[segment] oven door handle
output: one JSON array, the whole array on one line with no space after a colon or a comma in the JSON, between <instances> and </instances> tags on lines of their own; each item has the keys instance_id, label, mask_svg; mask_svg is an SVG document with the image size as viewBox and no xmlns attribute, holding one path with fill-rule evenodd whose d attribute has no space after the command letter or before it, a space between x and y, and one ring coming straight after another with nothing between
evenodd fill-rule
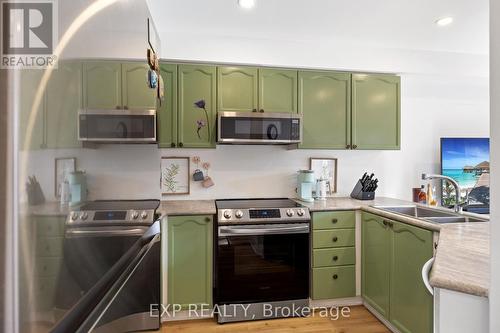
<instances>
[{"instance_id":1,"label":"oven door handle","mask_svg":"<svg viewBox=\"0 0 500 333\"><path fill-rule=\"evenodd\" d=\"M111 229L102 227L100 228L95 228L91 229L87 228L79 228L67 229L65 233L66 238L87 237L98 236L104 237L127 236L140 236L144 234L149 227L139 228L117 229Z\"/></svg>"},{"instance_id":2,"label":"oven door handle","mask_svg":"<svg viewBox=\"0 0 500 333\"><path fill-rule=\"evenodd\" d=\"M277 225L255 226L256 225L248 226L221 226L218 231L219 237L235 236L254 235L286 234L290 234L309 233L309 224L303 224L293 225L286 224L282 225Z\"/></svg>"}]
</instances>

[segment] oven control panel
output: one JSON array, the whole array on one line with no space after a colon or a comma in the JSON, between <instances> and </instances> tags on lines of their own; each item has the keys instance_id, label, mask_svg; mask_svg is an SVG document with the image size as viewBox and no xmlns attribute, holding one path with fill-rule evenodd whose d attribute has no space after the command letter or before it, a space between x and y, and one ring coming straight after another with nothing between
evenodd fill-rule
<instances>
[{"instance_id":1,"label":"oven control panel","mask_svg":"<svg viewBox=\"0 0 500 333\"><path fill-rule=\"evenodd\" d=\"M254 223L277 222L293 222L310 221L310 214L308 208L298 207L291 207L289 208L271 208L229 209L218 209L217 216L218 214L218 223Z\"/></svg>"},{"instance_id":2,"label":"oven control panel","mask_svg":"<svg viewBox=\"0 0 500 333\"><path fill-rule=\"evenodd\" d=\"M125 224L129 223L140 224L151 224L154 220L155 210L109 210L87 211L80 211L76 210L70 212L65 223L69 225L80 224L102 224L121 223Z\"/></svg>"}]
</instances>

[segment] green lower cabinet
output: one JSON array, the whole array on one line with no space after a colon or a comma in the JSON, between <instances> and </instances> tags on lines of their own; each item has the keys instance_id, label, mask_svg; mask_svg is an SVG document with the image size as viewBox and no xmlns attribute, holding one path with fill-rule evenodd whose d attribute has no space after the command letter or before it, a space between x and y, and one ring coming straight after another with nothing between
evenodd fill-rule
<instances>
[{"instance_id":1,"label":"green lower cabinet","mask_svg":"<svg viewBox=\"0 0 500 333\"><path fill-rule=\"evenodd\" d=\"M167 243L168 258L167 297L169 304L180 304L184 310L190 304L212 304L212 283L213 237L213 216L169 216L167 219L168 230Z\"/></svg>"},{"instance_id":2,"label":"green lower cabinet","mask_svg":"<svg viewBox=\"0 0 500 333\"><path fill-rule=\"evenodd\" d=\"M369 213L363 213L362 230L362 295L365 301L402 333L430 333L433 329L433 299L426 289L421 277L421 269L425 262L433 256L432 232L424 229L391 220Z\"/></svg>"},{"instance_id":3,"label":"green lower cabinet","mask_svg":"<svg viewBox=\"0 0 500 333\"><path fill-rule=\"evenodd\" d=\"M352 74L352 149L380 149L395 150L400 149L401 124L400 123L400 77L392 75L372 74Z\"/></svg>"},{"instance_id":4,"label":"green lower cabinet","mask_svg":"<svg viewBox=\"0 0 500 333\"><path fill-rule=\"evenodd\" d=\"M338 228L355 228L355 211L326 211L324 212L314 212L312 215L313 230L331 229Z\"/></svg>"},{"instance_id":5,"label":"green lower cabinet","mask_svg":"<svg viewBox=\"0 0 500 333\"><path fill-rule=\"evenodd\" d=\"M178 137L179 147L190 148L215 148L216 122L216 67L204 65L178 65L178 87L179 91L178 100ZM196 106L195 103L203 100L205 103L205 110Z\"/></svg>"},{"instance_id":6,"label":"green lower cabinet","mask_svg":"<svg viewBox=\"0 0 500 333\"><path fill-rule=\"evenodd\" d=\"M299 113L303 114L303 137L299 148L332 149L348 149L351 142L351 75L347 73L300 71L298 75L298 109Z\"/></svg>"},{"instance_id":7,"label":"green lower cabinet","mask_svg":"<svg viewBox=\"0 0 500 333\"><path fill-rule=\"evenodd\" d=\"M394 222L392 227L393 237L392 243L393 247L391 261L390 322L403 333L423 333L432 332L433 328L433 298L427 290L422 280L421 273L422 266L433 256L433 241L432 232L416 227L402 223Z\"/></svg>"},{"instance_id":8,"label":"green lower cabinet","mask_svg":"<svg viewBox=\"0 0 500 333\"><path fill-rule=\"evenodd\" d=\"M278 112L297 113L297 70L279 69L273 69L261 68L259 71L259 111L264 112Z\"/></svg>"},{"instance_id":9,"label":"green lower cabinet","mask_svg":"<svg viewBox=\"0 0 500 333\"><path fill-rule=\"evenodd\" d=\"M337 267L332 267L312 268L312 275L313 284L312 293L312 298L316 300L319 299L329 299L351 297L355 296L356 291L355 282L355 266L339 266Z\"/></svg>"},{"instance_id":10,"label":"green lower cabinet","mask_svg":"<svg viewBox=\"0 0 500 333\"><path fill-rule=\"evenodd\" d=\"M338 248L316 249L313 250L313 267L326 267L336 265L354 265L356 261L355 248L353 247L346 247L344 248Z\"/></svg>"},{"instance_id":11,"label":"green lower cabinet","mask_svg":"<svg viewBox=\"0 0 500 333\"><path fill-rule=\"evenodd\" d=\"M20 85L23 89L20 89L20 104L19 127L19 140L20 150L37 150L45 147L45 99L45 95L42 91L40 102L36 109L34 104L36 95L44 72L40 70L35 70L27 69L21 71L20 78Z\"/></svg>"},{"instance_id":12,"label":"green lower cabinet","mask_svg":"<svg viewBox=\"0 0 500 333\"><path fill-rule=\"evenodd\" d=\"M354 246L355 242L355 233L354 229L335 229L331 230L317 230L313 231L313 249L321 248L344 247L350 246Z\"/></svg>"},{"instance_id":13,"label":"green lower cabinet","mask_svg":"<svg viewBox=\"0 0 500 333\"><path fill-rule=\"evenodd\" d=\"M390 271L390 263L391 245L390 240L391 234L389 229L383 222L383 218L369 213L363 213L362 218L362 251L361 255L362 269L362 295L366 302L384 317L389 318Z\"/></svg>"},{"instance_id":14,"label":"green lower cabinet","mask_svg":"<svg viewBox=\"0 0 500 333\"><path fill-rule=\"evenodd\" d=\"M161 75L163 79L164 87L164 99L157 109L157 124L158 146L161 148L173 148L177 146L177 68L176 64L161 63L160 66Z\"/></svg>"}]
</instances>

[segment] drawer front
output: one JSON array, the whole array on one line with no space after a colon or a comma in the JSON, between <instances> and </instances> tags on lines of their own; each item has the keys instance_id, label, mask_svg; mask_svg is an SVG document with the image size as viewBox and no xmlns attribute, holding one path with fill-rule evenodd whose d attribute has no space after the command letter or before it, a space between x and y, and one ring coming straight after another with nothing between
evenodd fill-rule
<instances>
[{"instance_id":1,"label":"drawer front","mask_svg":"<svg viewBox=\"0 0 500 333\"><path fill-rule=\"evenodd\" d=\"M329 211L327 212L314 212L312 216L313 229L316 230L328 229L341 228L355 228L355 211Z\"/></svg>"},{"instance_id":2,"label":"drawer front","mask_svg":"<svg viewBox=\"0 0 500 333\"><path fill-rule=\"evenodd\" d=\"M40 237L53 237L62 236L64 231L64 220L56 218L47 218L39 217L36 219L36 223L37 235Z\"/></svg>"},{"instance_id":3,"label":"drawer front","mask_svg":"<svg viewBox=\"0 0 500 333\"><path fill-rule=\"evenodd\" d=\"M344 266L340 267L335 267L313 268L313 272L312 299L329 299L350 297L354 297L356 292L355 287L355 266Z\"/></svg>"},{"instance_id":4,"label":"drawer front","mask_svg":"<svg viewBox=\"0 0 500 333\"><path fill-rule=\"evenodd\" d=\"M37 257L62 257L63 237L48 237L46 238L41 238L37 239L36 254Z\"/></svg>"},{"instance_id":5,"label":"drawer front","mask_svg":"<svg viewBox=\"0 0 500 333\"><path fill-rule=\"evenodd\" d=\"M60 269L62 262L62 257L43 257L41 258L37 258L36 263L36 268L35 275L39 277L56 276L59 274Z\"/></svg>"},{"instance_id":6,"label":"drawer front","mask_svg":"<svg viewBox=\"0 0 500 333\"><path fill-rule=\"evenodd\" d=\"M355 229L334 229L330 230L319 230L313 231L313 249L322 248L345 247L354 246L355 242Z\"/></svg>"},{"instance_id":7,"label":"drawer front","mask_svg":"<svg viewBox=\"0 0 500 333\"><path fill-rule=\"evenodd\" d=\"M34 296L37 310L49 310L53 308L56 288L56 284L57 278L55 275L50 277L42 278L35 280Z\"/></svg>"},{"instance_id":8,"label":"drawer front","mask_svg":"<svg viewBox=\"0 0 500 333\"><path fill-rule=\"evenodd\" d=\"M337 248L321 249L317 249L313 250L313 267L324 267L333 266L350 265L354 265L356 260L354 247L348 247L344 248Z\"/></svg>"}]
</instances>

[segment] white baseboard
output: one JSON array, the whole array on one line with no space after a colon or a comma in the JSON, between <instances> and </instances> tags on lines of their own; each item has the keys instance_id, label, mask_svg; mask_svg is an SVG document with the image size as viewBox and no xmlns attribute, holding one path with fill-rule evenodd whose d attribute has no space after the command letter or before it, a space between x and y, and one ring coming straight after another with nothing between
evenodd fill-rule
<instances>
[{"instance_id":1,"label":"white baseboard","mask_svg":"<svg viewBox=\"0 0 500 333\"><path fill-rule=\"evenodd\" d=\"M353 306L362 305L363 303L361 296L357 296L355 297L344 298L338 299L314 300L310 299L310 307L330 307Z\"/></svg>"},{"instance_id":2,"label":"white baseboard","mask_svg":"<svg viewBox=\"0 0 500 333\"><path fill-rule=\"evenodd\" d=\"M204 315L196 316L189 316L189 310L184 310L175 313L175 316L162 316L161 320L162 324L164 322L175 321L194 320L207 319L214 318L214 316L212 315L208 315L202 316Z\"/></svg>"}]
</instances>

